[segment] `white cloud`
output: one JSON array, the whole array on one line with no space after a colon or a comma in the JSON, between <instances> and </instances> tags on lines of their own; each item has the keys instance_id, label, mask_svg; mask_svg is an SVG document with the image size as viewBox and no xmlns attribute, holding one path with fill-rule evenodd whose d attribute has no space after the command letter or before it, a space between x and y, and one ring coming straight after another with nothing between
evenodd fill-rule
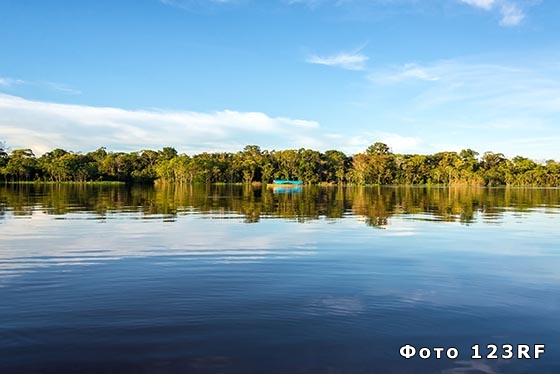
<instances>
[{"instance_id":1,"label":"white cloud","mask_svg":"<svg viewBox=\"0 0 560 374\"><path fill-rule=\"evenodd\" d=\"M489 10L493 7L496 2L496 0L458 0L458 1L469 5L487 10Z\"/></svg>"},{"instance_id":2,"label":"white cloud","mask_svg":"<svg viewBox=\"0 0 560 374\"><path fill-rule=\"evenodd\" d=\"M502 18L500 24L504 26L515 26L520 24L525 17L524 12L520 9L518 5L510 3L504 3L501 7L501 12Z\"/></svg>"},{"instance_id":3,"label":"white cloud","mask_svg":"<svg viewBox=\"0 0 560 374\"><path fill-rule=\"evenodd\" d=\"M283 117L272 117L260 112L242 112L226 110L211 113L163 110L129 110L111 107L99 107L34 101L10 95L0 94L0 133L11 148L32 148L38 155L56 148L86 152L102 146L115 151L135 151L143 149L159 149L165 146L175 147L178 151L191 154L209 151L238 151L248 144L257 144L266 149L309 148L317 150L338 149L348 154L361 152L376 141L384 141L397 152L411 152L417 150L420 139L387 132L345 133L334 134L323 132L316 121Z\"/></svg>"},{"instance_id":4,"label":"white cloud","mask_svg":"<svg viewBox=\"0 0 560 374\"><path fill-rule=\"evenodd\" d=\"M360 53L346 53L342 52L335 55L320 57L322 56L312 55L308 56L306 60L307 63L324 65L328 66L337 67L344 69L358 71L365 70L368 57Z\"/></svg>"},{"instance_id":5,"label":"white cloud","mask_svg":"<svg viewBox=\"0 0 560 374\"><path fill-rule=\"evenodd\" d=\"M519 3L509 0L458 0L458 1L486 11L490 11L496 9L499 13L501 18L500 21L500 25L505 26L516 26L520 24L525 17L525 14Z\"/></svg>"},{"instance_id":6,"label":"white cloud","mask_svg":"<svg viewBox=\"0 0 560 374\"><path fill-rule=\"evenodd\" d=\"M383 133L379 134L375 137L380 139L380 141L390 146L393 152L398 153L405 153L420 152L419 148L421 143L420 139L416 137L406 136L402 136L398 134L390 133Z\"/></svg>"},{"instance_id":7,"label":"white cloud","mask_svg":"<svg viewBox=\"0 0 560 374\"><path fill-rule=\"evenodd\" d=\"M258 144L269 147L280 147L284 144L290 144L296 147L308 146L308 139L315 139L317 130L319 126L318 122L282 117L271 117L261 112L242 112L227 110L212 113L160 110L128 110L110 107L96 107L81 105L62 104L34 101L10 95L0 94L0 132L11 147L31 147L39 153L58 147L81 151L86 151L101 146L106 146L110 149L126 150L130 151L145 148L160 148L164 146L174 146L182 151L191 153L203 151L224 150L232 151L241 149L245 144Z\"/></svg>"}]
</instances>

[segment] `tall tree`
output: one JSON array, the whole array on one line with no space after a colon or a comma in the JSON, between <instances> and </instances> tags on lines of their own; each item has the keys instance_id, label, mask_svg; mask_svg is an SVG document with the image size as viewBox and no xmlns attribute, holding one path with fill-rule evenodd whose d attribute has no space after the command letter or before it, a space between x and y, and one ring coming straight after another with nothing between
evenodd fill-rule
<instances>
[{"instance_id":1,"label":"tall tree","mask_svg":"<svg viewBox=\"0 0 560 374\"><path fill-rule=\"evenodd\" d=\"M35 179L37 171L35 155L31 149L15 149L10 154L5 169L6 176L13 181L29 181Z\"/></svg>"}]
</instances>

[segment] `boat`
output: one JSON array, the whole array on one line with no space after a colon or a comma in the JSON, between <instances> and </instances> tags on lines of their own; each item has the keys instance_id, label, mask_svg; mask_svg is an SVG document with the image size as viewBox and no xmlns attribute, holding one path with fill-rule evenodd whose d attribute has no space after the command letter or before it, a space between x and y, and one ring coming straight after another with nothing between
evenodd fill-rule
<instances>
[{"instance_id":1,"label":"boat","mask_svg":"<svg viewBox=\"0 0 560 374\"><path fill-rule=\"evenodd\" d=\"M273 180L273 185L276 186L280 185L283 186L299 186L303 184L303 182L298 180Z\"/></svg>"}]
</instances>

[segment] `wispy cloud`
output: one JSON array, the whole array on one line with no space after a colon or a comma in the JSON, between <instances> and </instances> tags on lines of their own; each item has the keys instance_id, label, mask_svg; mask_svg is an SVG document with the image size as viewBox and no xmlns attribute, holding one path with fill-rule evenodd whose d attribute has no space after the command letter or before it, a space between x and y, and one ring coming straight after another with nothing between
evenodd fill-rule
<instances>
[{"instance_id":1,"label":"wispy cloud","mask_svg":"<svg viewBox=\"0 0 560 374\"><path fill-rule=\"evenodd\" d=\"M9 88L13 88L17 86L28 86L40 88L46 88L46 89L63 93L73 95L78 95L82 93L81 91L71 87L65 84L55 82L47 81L31 81L27 80L17 79L6 77L0 77L0 87Z\"/></svg>"},{"instance_id":2,"label":"wispy cloud","mask_svg":"<svg viewBox=\"0 0 560 374\"><path fill-rule=\"evenodd\" d=\"M384 72L375 72L369 75L369 79L376 82L384 83L399 82L412 79L414 80L429 81L437 81L441 78L436 74L440 73L437 70L427 66L423 66L416 63L407 63L401 67L397 67Z\"/></svg>"},{"instance_id":3,"label":"wispy cloud","mask_svg":"<svg viewBox=\"0 0 560 374\"><path fill-rule=\"evenodd\" d=\"M80 95L82 92L67 85L59 83L54 82L50 82L46 81L48 82L43 82L37 83L44 85L52 90L72 95Z\"/></svg>"},{"instance_id":4,"label":"wispy cloud","mask_svg":"<svg viewBox=\"0 0 560 374\"><path fill-rule=\"evenodd\" d=\"M500 25L505 26L516 26L520 24L526 16L520 4L511 0L458 0L458 1L486 11L497 11L500 15Z\"/></svg>"},{"instance_id":5,"label":"wispy cloud","mask_svg":"<svg viewBox=\"0 0 560 374\"><path fill-rule=\"evenodd\" d=\"M424 66L407 64L404 68L397 68L384 73L374 73L373 77L387 83L398 83L413 79L421 79L431 81L417 98L416 102L426 106L440 105L453 102L467 104L477 103L495 111L503 109L510 111L517 111L521 110L534 111L540 114L549 113L560 113L560 74L554 64L498 64L477 62L465 60L441 60Z\"/></svg>"},{"instance_id":6,"label":"wispy cloud","mask_svg":"<svg viewBox=\"0 0 560 374\"><path fill-rule=\"evenodd\" d=\"M324 56L312 55L308 56L305 61L308 63L315 64L337 67L348 70L360 71L366 69L366 63L369 58L361 53L360 52L352 53L348 53L342 52L337 54L328 56Z\"/></svg>"},{"instance_id":7,"label":"wispy cloud","mask_svg":"<svg viewBox=\"0 0 560 374\"><path fill-rule=\"evenodd\" d=\"M408 128L422 128L432 135L431 144L450 144L459 140L464 146L498 150L510 155L523 154L536 158L560 156L556 147L544 138L560 138L560 131L556 125L560 119L560 72L556 64L557 56L542 55L523 60L517 59L508 63L490 63L490 56L481 61L480 57L468 59L441 60L426 64L410 64L380 69L371 73L369 77L377 91L383 92L383 98L399 108L401 115L395 114L392 121L403 123L405 117ZM521 146L520 139L535 139L531 147Z\"/></svg>"},{"instance_id":8,"label":"wispy cloud","mask_svg":"<svg viewBox=\"0 0 560 374\"><path fill-rule=\"evenodd\" d=\"M16 79L5 77L0 77L0 87L9 87L11 86L25 84L25 81L24 81L20 79Z\"/></svg>"}]
</instances>

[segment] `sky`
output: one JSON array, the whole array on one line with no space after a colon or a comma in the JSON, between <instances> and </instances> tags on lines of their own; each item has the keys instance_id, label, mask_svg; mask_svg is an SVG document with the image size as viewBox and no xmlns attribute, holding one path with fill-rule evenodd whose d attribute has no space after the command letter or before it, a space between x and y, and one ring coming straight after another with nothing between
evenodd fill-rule
<instances>
[{"instance_id":1,"label":"sky","mask_svg":"<svg viewBox=\"0 0 560 374\"><path fill-rule=\"evenodd\" d=\"M480 152L500 152L509 157L521 155L540 160L560 158L560 1L553 0L79 0L4 0L0 2L0 139L9 149L30 148L38 155L56 148L85 153L103 146L112 151L136 151L170 146L185 154L239 150L251 143L270 150L308 148L323 151L336 148L350 155L361 152L376 141L386 142L394 152L426 154L470 148Z\"/></svg>"}]
</instances>

